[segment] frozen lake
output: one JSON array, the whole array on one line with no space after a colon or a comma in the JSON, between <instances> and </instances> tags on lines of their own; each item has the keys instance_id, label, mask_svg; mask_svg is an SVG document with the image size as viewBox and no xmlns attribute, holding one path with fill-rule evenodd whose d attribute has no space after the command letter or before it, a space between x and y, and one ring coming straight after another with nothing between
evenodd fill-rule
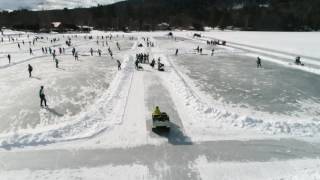
<instances>
[{"instance_id":1,"label":"frozen lake","mask_svg":"<svg viewBox=\"0 0 320 180\"><path fill-rule=\"evenodd\" d=\"M317 179L319 174L320 96L320 78L316 63L300 67L290 64L292 51L286 47L274 46L277 50L289 53L285 54L269 50L278 40L267 39L272 36L282 38L284 44L295 43L303 44L316 43L317 33L310 35L304 40L291 33L225 32L205 33L209 38L232 39L239 43L249 44L256 38L261 37L260 45L266 48L260 52L232 45L222 46L208 46L203 38L194 39L190 36L193 32L184 31L174 32L175 38L166 37L167 32L138 32L130 33L94 31L90 34L28 34L21 32L7 31L0 49L0 176L6 180L26 178L33 180L44 179L210 179L269 179ZM170 116L170 132L152 131L152 112L156 106ZM136 56L139 52L148 55L150 61L154 59L164 64L165 72L159 71L146 63L140 63L141 69L135 69ZM66 52L57 54L59 68L55 67L52 55L42 52L42 47L49 47L59 52L59 48L65 48ZM40 108L39 89L43 84L50 108ZM32 78L28 77L27 64L32 64L34 69ZM262 56L262 68L256 68L256 56ZM313 48L302 49L304 56L314 56L316 62L317 55L307 53ZM79 53L79 62L72 55L72 47ZM73 43L69 48L64 42L70 38ZM122 63L121 70L117 70L117 59ZM195 50L198 46L204 50L200 55ZM11 64L8 64L7 53L12 55ZM247 41L237 38L239 34L246 37ZM35 37L41 37L35 44L31 43ZM16 42L9 42L8 37L14 37ZM34 55L29 54L30 47L34 50ZM113 58L109 55L108 48L113 52ZM211 57L211 51L214 47L215 53ZM97 54L100 48L102 55ZM19 50L17 42L22 46ZM179 53L174 55L177 48ZM55 38L57 42L50 42Z\"/></svg>"}]
</instances>

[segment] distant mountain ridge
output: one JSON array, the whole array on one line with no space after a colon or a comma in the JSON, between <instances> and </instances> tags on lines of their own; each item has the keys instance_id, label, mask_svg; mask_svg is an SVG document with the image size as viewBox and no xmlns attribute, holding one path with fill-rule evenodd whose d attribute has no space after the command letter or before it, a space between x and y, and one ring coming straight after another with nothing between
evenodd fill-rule
<instances>
[{"instance_id":1,"label":"distant mountain ridge","mask_svg":"<svg viewBox=\"0 0 320 180\"><path fill-rule=\"evenodd\" d=\"M88 25L103 30L121 30L125 29L136 30L155 30L159 29L159 24L164 22L170 25L170 28L190 29L201 30L206 26L213 27L218 27L222 29L230 29L234 28L244 30L271 31L315 31L320 30L320 15L319 10L320 4L320 0L221 0L129 0L107 5L101 5L89 8L82 8L55 10L32 12L25 10L10 12L4 12L0 13L0 26L31 29L38 30L42 28L47 28L50 23L56 21L72 25Z\"/></svg>"},{"instance_id":2,"label":"distant mountain ridge","mask_svg":"<svg viewBox=\"0 0 320 180\"><path fill-rule=\"evenodd\" d=\"M47 10L58 9L69 8L69 9L82 7L85 8L96 6L99 4L104 5L112 4L123 0L0 0L0 9L3 10L16 10L20 9L37 10Z\"/></svg>"}]
</instances>

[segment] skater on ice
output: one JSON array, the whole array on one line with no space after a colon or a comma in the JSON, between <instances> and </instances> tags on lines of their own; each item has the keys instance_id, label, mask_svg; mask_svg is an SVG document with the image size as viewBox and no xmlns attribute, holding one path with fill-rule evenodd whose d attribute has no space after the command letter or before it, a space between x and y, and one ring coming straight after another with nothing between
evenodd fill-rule
<instances>
[{"instance_id":1,"label":"skater on ice","mask_svg":"<svg viewBox=\"0 0 320 180\"><path fill-rule=\"evenodd\" d=\"M56 52L54 51L52 55L54 61L56 58Z\"/></svg>"},{"instance_id":2,"label":"skater on ice","mask_svg":"<svg viewBox=\"0 0 320 180\"><path fill-rule=\"evenodd\" d=\"M47 103L46 98L44 92L44 86L41 86L39 93L40 101L40 106L43 107L43 102L46 108L47 107Z\"/></svg>"},{"instance_id":3,"label":"skater on ice","mask_svg":"<svg viewBox=\"0 0 320 180\"><path fill-rule=\"evenodd\" d=\"M78 53L79 52L75 52L74 56L76 61L78 61L79 60Z\"/></svg>"},{"instance_id":4,"label":"skater on ice","mask_svg":"<svg viewBox=\"0 0 320 180\"><path fill-rule=\"evenodd\" d=\"M164 71L164 64L161 63L161 60L159 56L158 61L158 71Z\"/></svg>"},{"instance_id":5,"label":"skater on ice","mask_svg":"<svg viewBox=\"0 0 320 180\"><path fill-rule=\"evenodd\" d=\"M121 63L118 59L117 61L118 66L118 70L121 70Z\"/></svg>"},{"instance_id":6,"label":"skater on ice","mask_svg":"<svg viewBox=\"0 0 320 180\"><path fill-rule=\"evenodd\" d=\"M196 49L195 49L197 52L198 54L200 51L200 47L198 45Z\"/></svg>"},{"instance_id":7,"label":"skater on ice","mask_svg":"<svg viewBox=\"0 0 320 180\"><path fill-rule=\"evenodd\" d=\"M57 58L55 58L56 69L57 68L59 68L59 62Z\"/></svg>"},{"instance_id":8,"label":"skater on ice","mask_svg":"<svg viewBox=\"0 0 320 180\"><path fill-rule=\"evenodd\" d=\"M261 59L260 57L257 57L257 68L262 68L262 64Z\"/></svg>"},{"instance_id":9,"label":"skater on ice","mask_svg":"<svg viewBox=\"0 0 320 180\"><path fill-rule=\"evenodd\" d=\"M73 47L72 50L72 55L75 56L76 49Z\"/></svg>"},{"instance_id":10,"label":"skater on ice","mask_svg":"<svg viewBox=\"0 0 320 180\"><path fill-rule=\"evenodd\" d=\"M152 62L150 64L151 67L154 68L156 62L154 58L153 58Z\"/></svg>"},{"instance_id":11,"label":"skater on ice","mask_svg":"<svg viewBox=\"0 0 320 180\"><path fill-rule=\"evenodd\" d=\"M211 54L211 56L213 56L215 51L215 49L212 49Z\"/></svg>"},{"instance_id":12,"label":"skater on ice","mask_svg":"<svg viewBox=\"0 0 320 180\"><path fill-rule=\"evenodd\" d=\"M29 78L33 77L32 76L33 67L29 64L28 65Z\"/></svg>"},{"instance_id":13,"label":"skater on ice","mask_svg":"<svg viewBox=\"0 0 320 180\"><path fill-rule=\"evenodd\" d=\"M121 50L120 45L118 42L116 44L119 51Z\"/></svg>"},{"instance_id":14,"label":"skater on ice","mask_svg":"<svg viewBox=\"0 0 320 180\"><path fill-rule=\"evenodd\" d=\"M139 69L139 61L140 60L136 59L135 63L135 67L138 71Z\"/></svg>"},{"instance_id":15,"label":"skater on ice","mask_svg":"<svg viewBox=\"0 0 320 180\"><path fill-rule=\"evenodd\" d=\"M9 53L7 56L9 63L10 65L11 61L11 55Z\"/></svg>"}]
</instances>

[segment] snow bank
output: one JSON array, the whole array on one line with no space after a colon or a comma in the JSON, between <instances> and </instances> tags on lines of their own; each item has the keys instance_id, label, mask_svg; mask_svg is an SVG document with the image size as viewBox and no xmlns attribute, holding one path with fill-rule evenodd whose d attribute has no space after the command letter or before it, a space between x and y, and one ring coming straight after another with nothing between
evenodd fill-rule
<instances>
[{"instance_id":1,"label":"snow bank","mask_svg":"<svg viewBox=\"0 0 320 180\"><path fill-rule=\"evenodd\" d=\"M205 156L200 156L193 165L191 162L190 166L199 171L201 179L206 180L255 180L259 179L270 180L305 180L309 179L318 180L320 179L320 159L310 159L298 160L282 161L260 162L208 162Z\"/></svg>"}]
</instances>

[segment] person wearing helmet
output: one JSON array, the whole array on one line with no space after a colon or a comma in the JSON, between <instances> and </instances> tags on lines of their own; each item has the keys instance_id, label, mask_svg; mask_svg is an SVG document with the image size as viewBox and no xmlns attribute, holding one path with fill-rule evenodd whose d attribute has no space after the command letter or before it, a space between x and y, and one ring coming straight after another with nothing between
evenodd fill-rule
<instances>
[{"instance_id":1,"label":"person wearing helmet","mask_svg":"<svg viewBox=\"0 0 320 180\"><path fill-rule=\"evenodd\" d=\"M160 116L161 114L160 108L157 106L156 106L152 115L155 116Z\"/></svg>"}]
</instances>

